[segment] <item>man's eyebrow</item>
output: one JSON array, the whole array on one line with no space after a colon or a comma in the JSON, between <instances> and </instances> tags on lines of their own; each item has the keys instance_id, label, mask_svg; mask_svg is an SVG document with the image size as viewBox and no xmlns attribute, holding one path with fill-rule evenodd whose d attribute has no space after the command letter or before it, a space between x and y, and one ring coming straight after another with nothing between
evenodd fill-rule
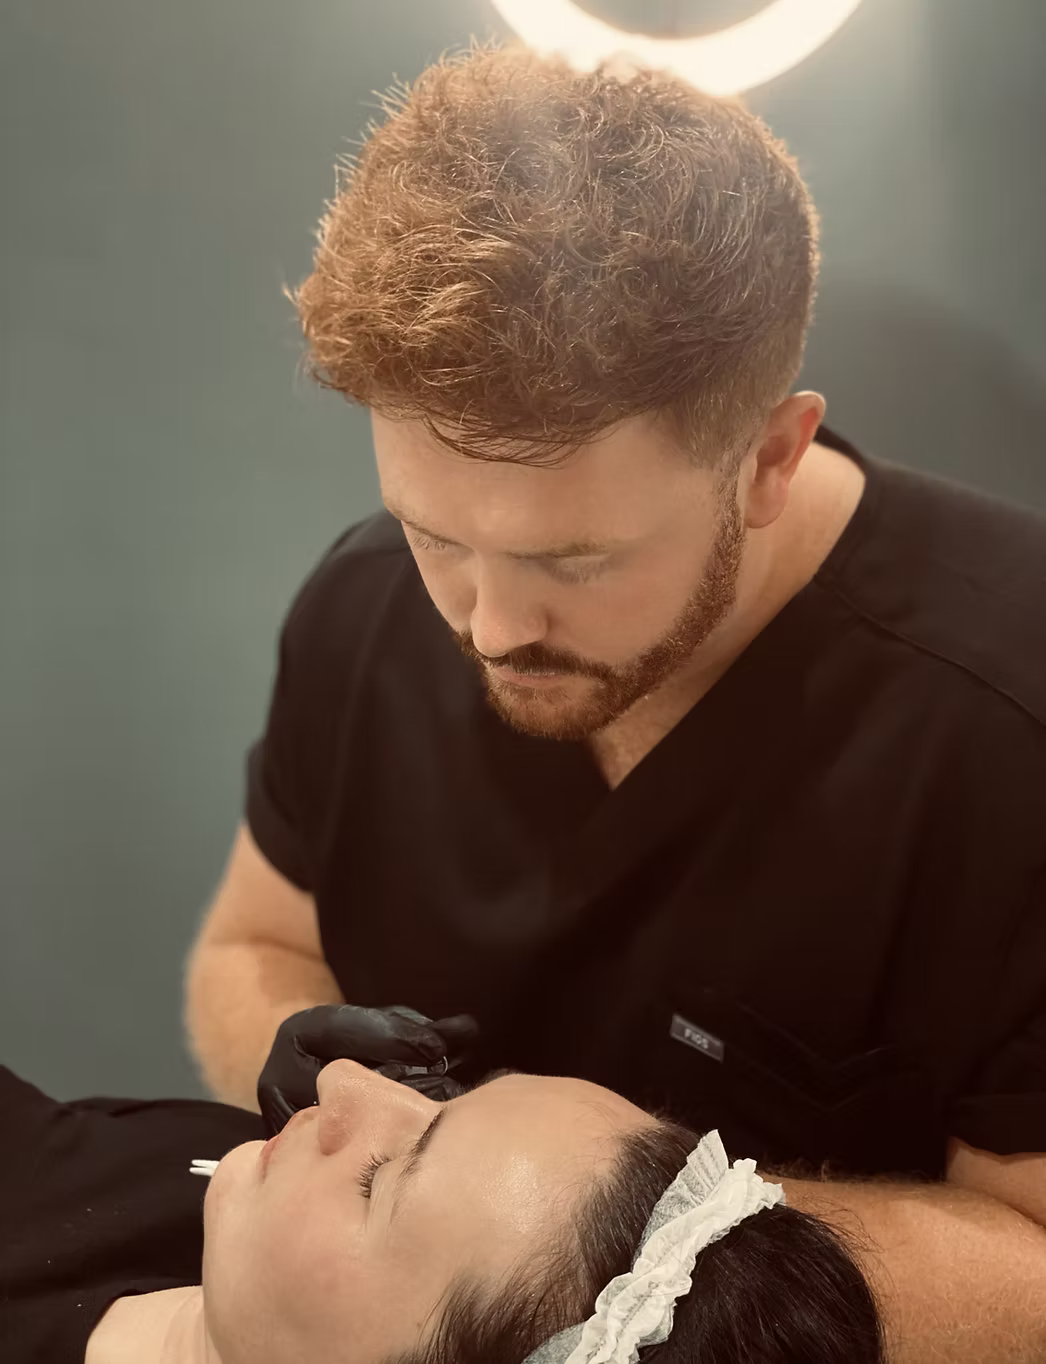
<instances>
[{"instance_id":1,"label":"man's eyebrow","mask_svg":"<svg viewBox=\"0 0 1046 1364\"><path fill-rule=\"evenodd\" d=\"M612 542L605 543L592 540L577 540L539 550L522 552L509 552L506 557L524 561L532 561L563 558L596 556L612 552L618 546ZM396 519L427 538L450 544L456 543L446 537L425 527L417 520L385 503L386 510Z\"/></svg>"},{"instance_id":2,"label":"man's eyebrow","mask_svg":"<svg viewBox=\"0 0 1046 1364\"><path fill-rule=\"evenodd\" d=\"M390 1219L395 1216L402 1194L408 1182L418 1171L423 1156L431 1142L439 1125L447 1113L449 1103L444 1103L418 1139L409 1153L400 1170L394 1187L390 1212ZM510 1069L503 1069L492 1072L470 1088L469 1092L506 1075L520 1073Z\"/></svg>"}]
</instances>

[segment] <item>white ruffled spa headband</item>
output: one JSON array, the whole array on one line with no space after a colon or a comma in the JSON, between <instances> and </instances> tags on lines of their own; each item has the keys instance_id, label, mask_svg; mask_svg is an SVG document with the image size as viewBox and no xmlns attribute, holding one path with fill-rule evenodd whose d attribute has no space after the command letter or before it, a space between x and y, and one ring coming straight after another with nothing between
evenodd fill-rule
<instances>
[{"instance_id":1,"label":"white ruffled spa headband","mask_svg":"<svg viewBox=\"0 0 1046 1364\"><path fill-rule=\"evenodd\" d=\"M676 1300L690 1290L697 1253L751 1215L785 1200L783 1186L765 1182L756 1172L754 1159L739 1159L731 1166L717 1130L707 1133L655 1207L646 1226L631 1271L616 1277L600 1293L590 1320L560 1332L529 1355L523 1364L637 1364L639 1349L667 1340L672 1330Z\"/></svg>"}]
</instances>

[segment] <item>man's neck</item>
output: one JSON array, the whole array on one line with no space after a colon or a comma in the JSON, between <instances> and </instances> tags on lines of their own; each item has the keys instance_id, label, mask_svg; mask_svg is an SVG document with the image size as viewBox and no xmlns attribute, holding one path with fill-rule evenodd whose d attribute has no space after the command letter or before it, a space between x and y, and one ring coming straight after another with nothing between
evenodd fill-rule
<instances>
[{"instance_id":1,"label":"man's neck","mask_svg":"<svg viewBox=\"0 0 1046 1364\"><path fill-rule=\"evenodd\" d=\"M207 1331L203 1308L202 1287L193 1286L119 1298L112 1304L90 1336L84 1364L222 1364Z\"/></svg>"},{"instance_id":2,"label":"man's neck","mask_svg":"<svg viewBox=\"0 0 1046 1364\"><path fill-rule=\"evenodd\" d=\"M739 584L737 606L726 626L727 651L745 648L787 603L811 582L846 530L863 496L866 478L858 465L847 456L815 442L808 449L792 482L787 506L767 530L751 534Z\"/></svg>"},{"instance_id":3,"label":"man's neck","mask_svg":"<svg viewBox=\"0 0 1046 1364\"><path fill-rule=\"evenodd\" d=\"M660 688L634 705L621 719L589 739L590 746L609 784L613 787L695 706L787 603L811 581L844 532L860 502L865 484L864 474L851 459L815 442L808 450L793 481L788 506L771 528L751 536L738 583L736 604L730 616L688 663L676 671Z\"/></svg>"}]
</instances>

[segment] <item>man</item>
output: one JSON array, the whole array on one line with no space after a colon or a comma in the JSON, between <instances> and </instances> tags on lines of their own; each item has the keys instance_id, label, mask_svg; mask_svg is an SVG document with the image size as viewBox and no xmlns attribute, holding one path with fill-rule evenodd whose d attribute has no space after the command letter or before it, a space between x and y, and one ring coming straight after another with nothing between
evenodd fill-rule
<instances>
[{"instance_id":1,"label":"man","mask_svg":"<svg viewBox=\"0 0 1046 1364\"><path fill-rule=\"evenodd\" d=\"M583 1076L723 1134L728 1149L766 1162L824 1166L828 1181L787 1180L791 1202L854 1213L880 1250L868 1266L883 1293L896 1358L1011 1361L1046 1357L1046 532L1036 518L864 456L822 425L823 398L795 391L817 272L816 215L793 162L755 117L661 76L578 75L520 52L480 50L429 69L372 136L326 218L313 272L297 297L317 377L370 410L385 512L346 533L305 585L286 622L267 732L250 757L246 821L189 966L187 1022L204 1072L218 1096L247 1104L279 1021L312 1004L408 1005L430 1019L467 1012L481 1025L475 1074L492 1065Z\"/></svg>"}]
</instances>

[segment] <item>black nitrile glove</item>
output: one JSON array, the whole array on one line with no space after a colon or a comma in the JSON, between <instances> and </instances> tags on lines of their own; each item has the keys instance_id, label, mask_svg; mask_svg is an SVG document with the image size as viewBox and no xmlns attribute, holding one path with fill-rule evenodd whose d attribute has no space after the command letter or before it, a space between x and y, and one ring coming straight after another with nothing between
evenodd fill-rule
<instances>
[{"instance_id":1,"label":"black nitrile glove","mask_svg":"<svg viewBox=\"0 0 1046 1364\"><path fill-rule=\"evenodd\" d=\"M267 1135L279 1133L295 1112L317 1103L316 1077L326 1064L339 1058L351 1059L441 1102L454 1097L464 1091L446 1072L458 1064L478 1034L477 1023L469 1014L433 1021L405 1006L378 1009L349 1005L321 1005L292 1014L280 1026L258 1082L257 1095Z\"/></svg>"}]
</instances>

